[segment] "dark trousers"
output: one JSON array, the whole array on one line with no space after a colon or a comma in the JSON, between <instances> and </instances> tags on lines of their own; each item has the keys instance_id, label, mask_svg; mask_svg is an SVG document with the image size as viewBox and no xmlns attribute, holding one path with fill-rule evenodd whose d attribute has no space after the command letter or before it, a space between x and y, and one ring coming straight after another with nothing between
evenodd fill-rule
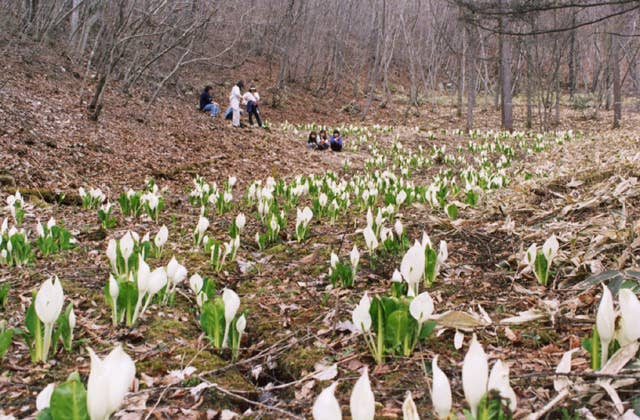
<instances>
[{"instance_id":1,"label":"dark trousers","mask_svg":"<svg viewBox=\"0 0 640 420\"><path fill-rule=\"evenodd\" d=\"M257 124L258 122L259 127L262 127L262 122L259 111L258 106L254 101L249 101L247 104L247 110L249 121L250 124L253 125L253 116L255 116L256 120Z\"/></svg>"}]
</instances>

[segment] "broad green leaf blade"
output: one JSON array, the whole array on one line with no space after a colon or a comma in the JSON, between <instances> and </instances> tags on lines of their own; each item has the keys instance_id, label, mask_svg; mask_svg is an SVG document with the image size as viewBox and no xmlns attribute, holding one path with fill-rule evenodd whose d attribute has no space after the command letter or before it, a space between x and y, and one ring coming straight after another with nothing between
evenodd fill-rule
<instances>
[{"instance_id":1,"label":"broad green leaf blade","mask_svg":"<svg viewBox=\"0 0 640 420\"><path fill-rule=\"evenodd\" d=\"M51 416L53 420L89 420L89 416L87 411L86 392L84 385L79 380L69 380L61 384L56 387L52 395L50 404Z\"/></svg>"}]
</instances>

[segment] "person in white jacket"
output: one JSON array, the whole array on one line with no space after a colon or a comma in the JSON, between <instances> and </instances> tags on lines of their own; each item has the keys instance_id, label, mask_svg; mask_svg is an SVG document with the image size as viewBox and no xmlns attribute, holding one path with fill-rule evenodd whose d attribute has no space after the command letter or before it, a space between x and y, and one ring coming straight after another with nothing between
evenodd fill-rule
<instances>
[{"instance_id":1,"label":"person in white jacket","mask_svg":"<svg viewBox=\"0 0 640 420\"><path fill-rule=\"evenodd\" d=\"M232 125L235 127L240 127L240 102L242 98L241 89L244 89L244 84L242 80L239 80L233 87L230 96L229 95L230 106L232 109Z\"/></svg>"}]
</instances>

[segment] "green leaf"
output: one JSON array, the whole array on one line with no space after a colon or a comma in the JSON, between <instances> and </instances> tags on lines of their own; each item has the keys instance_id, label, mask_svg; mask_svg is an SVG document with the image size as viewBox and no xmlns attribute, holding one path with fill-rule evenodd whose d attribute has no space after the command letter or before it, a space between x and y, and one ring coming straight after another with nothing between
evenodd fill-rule
<instances>
[{"instance_id":1,"label":"green leaf","mask_svg":"<svg viewBox=\"0 0 640 420\"><path fill-rule=\"evenodd\" d=\"M69 380L57 386L52 394L50 403L51 417L54 420L88 420L89 416L87 411L86 392L84 385L79 381L77 376L72 376Z\"/></svg>"},{"instance_id":2,"label":"green leaf","mask_svg":"<svg viewBox=\"0 0 640 420\"><path fill-rule=\"evenodd\" d=\"M61 314L56 322L57 326L56 334L62 337L63 345L66 351L71 351L72 347L72 332L71 327L69 323L69 316L73 308L73 304L70 302L66 309ZM56 340L57 343L57 337Z\"/></svg>"},{"instance_id":3,"label":"green leaf","mask_svg":"<svg viewBox=\"0 0 640 420\"><path fill-rule=\"evenodd\" d=\"M437 253L432 247L427 247L425 254L425 277L427 281L427 285L431 285L435 281L437 260Z\"/></svg>"},{"instance_id":4,"label":"green leaf","mask_svg":"<svg viewBox=\"0 0 640 420\"><path fill-rule=\"evenodd\" d=\"M385 327L385 340L391 348L396 349L401 346L408 332L408 326L409 322L407 312L402 310L397 310L389 314L390 315L386 318Z\"/></svg>"},{"instance_id":5,"label":"green leaf","mask_svg":"<svg viewBox=\"0 0 640 420\"><path fill-rule=\"evenodd\" d=\"M428 321L423 323L421 328L420 333L419 339L422 340L431 335L433 332L437 324L435 321Z\"/></svg>"},{"instance_id":6,"label":"green leaf","mask_svg":"<svg viewBox=\"0 0 640 420\"><path fill-rule=\"evenodd\" d=\"M9 289L10 285L8 281L0 285L0 307L1 309L5 309L7 304Z\"/></svg>"},{"instance_id":7,"label":"green leaf","mask_svg":"<svg viewBox=\"0 0 640 420\"><path fill-rule=\"evenodd\" d=\"M7 329L0 331L0 361L3 360L6 353L12 342L14 331L13 329Z\"/></svg>"},{"instance_id":8,"label":"green leaf","mask_svg":"<svg viewBox=\"0 0 640 420\"><path fill-rule=\"evenodd\" d=\"M601 355L600 340L596 325L594 325L592 330L592 334L590 338L586 338L582 340L582 346L590 355L590 367L594 370L599 370L601 366Z\"/></svg>"},{"instance_id":9,"label":"green leaf","mask_svg":"<svg viewBox=\"0 0 640 420\"><path fill-rule=\"evenodd\" d=\"M36 420L53 420L53 418L51 414L51 409L49 408L47 408L37 413Z\"/></svg>"},{"instance_id":10,"label":"green leaf","mask_svg":"<svg viewBox=\"0 0 640 420\"><path fill-rule=\"evenodd\" d=\"M200 320L202 329L206 334L216 348L222 348L223 342L225 325L224 310L224 303L220 297L217 297L213 300L209 300L202 305Z\"/></svg>"},{"instance_id":11,"label":"green leaf","mask_svg":"<svg viewBox=\"0 0 640 420\"><path fill-rule=\"evenodd\" d=\"M535 261L534 265L535 273L539 283L546 286L548 281L548 262L546 258L542 252L538 251Z\"/></svg>"},{"instance_id":12,"label":"green leaf","mask_svg":"<svg viewBox=\"0 0 640 420\"><path fill-rule=\"evenodd\" d=\"M43 326L35 311L35 293L34 291L32 302L27 311L25 318L25 323L29 334L27 341L30 347L32 360L37 361L42 359L42 354L41 356L43 337Z\"/></svg>"}]
</instances>

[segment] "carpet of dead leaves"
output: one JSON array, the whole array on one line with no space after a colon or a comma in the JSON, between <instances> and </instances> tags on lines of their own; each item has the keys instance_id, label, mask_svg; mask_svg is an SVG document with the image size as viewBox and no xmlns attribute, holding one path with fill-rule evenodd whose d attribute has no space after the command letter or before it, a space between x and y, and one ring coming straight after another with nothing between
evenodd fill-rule
<instances>
[{"instance_id":1,"label":"carpet of dead leaves","mask_svg":"<svg viewBox=\"0 0 640 420\"><path fill-rule=\"evenodd\" d=\"M89 367L86 345L103 353L120 341L137 364L137 382L118 416L122 418L217 418L234 413L252 418L309 417L313 399L326 384L309 377L318 367L339 363L339 398L344 406L361 367L369 365L379 418L400 418L405 391L410 390L423 417L430 418L430 362L435 354L452 382L456 410L464 406L460 374L464 350L453 350L453 329L426 341L411 358L397 358L377 367L360 338L339 328L366 289L371 294L385 292L398 261L381 261L372 269L364 263L353 289L325 289L330 251L344 256L362 238L354 230L365 225L365 214L353 213L334 224L313 221L309 237L300 244L293 239L293 225L277 245L260 252L252 241L258 223L250 216L236 264L227 264L222 273L214 273L204 255L191 249L191 233L200 213L187 202L187 190L196 174L221 184L230 174L238 178L240 192L253 180L334 171L346 178L362 169L367 149L339 154L308 151L304 146L306 133L283 132L279 122L354 122L338 109L309 115L300 102L284 109L262 109L271 129L232 129L228 122L194 111L192 101L164 95L144 116L145 100L110 91L101 121L89 121L78 98L79 78L65 63L45 58L28 67L14 56L6 85L0 90L0 156L4 199L18 187L25 195L31 208L24 223L29 227L52 216L76 234L77 249L41 259L24 268L0 268L0 281L11 285L8 307L0 315L12 327L22 327L32 291L51 274L61 277L67 299L74 303L78 320L74 353L59 352L48 364L32 364L24 341L17 338L0 366L0 409L21 419L35 414L35 396L47 383L64 380L75 369L86 379ZM585 137L525 158L516 156L513 170L537 174L530 179L514 175L508 188L486 195L478 207L465 209L454 223L420 204L403 209L402 218L411 238L419 238L424 229L434 241L447 240L450 256L439 282L430 290L438 312L453 309L478 312L481 305L491 319L491 325L475 330L490 359L500 358L510 364L512 384L519 399L518 417L540 408L554 396L553 372L563 352L577 347L592 328L600 292L598 285L583 282L595 273L638 267L640 240L640 205L638 115L628 115L623 130L607 131L608 112L594 120L566 112L564 127L584 131ZM172 254L192 272L213 277L219 285L234 288L250 314L239 361L231 363L229 354L219 354L209 346L198 325L194 299L187 287L181 288L174 307L152 307L134 329L112 328L102 292L110 270L104 252L108 238L119 237L127 230L154 234L163 223L170 229L169 249L160 260L150 260L152 268L167 263ZM76 197L78 187L99 186L113 201L124 188L141 189L149 176L165 191L166 207L158 222L117 216L117 227L101 231L95 212L82 210ZM441 130L463 124L445 104L408 120L385 109L368 121L407 125L377 138L379 145L391 145L396 135L406 148L446 144L452 148L468 139L441 134ZM551 287L540 287L530 275L520 275L522 252L533 242L541 243L554 232L562 245ZM598 418L613 415L613 405L606 397L588 403L591 394L566 399L548 415L555 419L586 405ZM539 309L547 315L534 323L505 326L499 320L529 309ZM212 217L212 234L223 237L237 211L251 212L241 202L229 215ZM478 125L496 129L498 114L488 105L478 112ZM574 355L573 372L589 373L588 354L582 350ZM438 165L415 174L415 183L427 181L439 169ZM637 384L618 391L625 402L637 395ZM353 163L348 172L341 168L345 157ZM428 140L426 130L438 132L435 140Z\"/></svg>"}]
</instances>

